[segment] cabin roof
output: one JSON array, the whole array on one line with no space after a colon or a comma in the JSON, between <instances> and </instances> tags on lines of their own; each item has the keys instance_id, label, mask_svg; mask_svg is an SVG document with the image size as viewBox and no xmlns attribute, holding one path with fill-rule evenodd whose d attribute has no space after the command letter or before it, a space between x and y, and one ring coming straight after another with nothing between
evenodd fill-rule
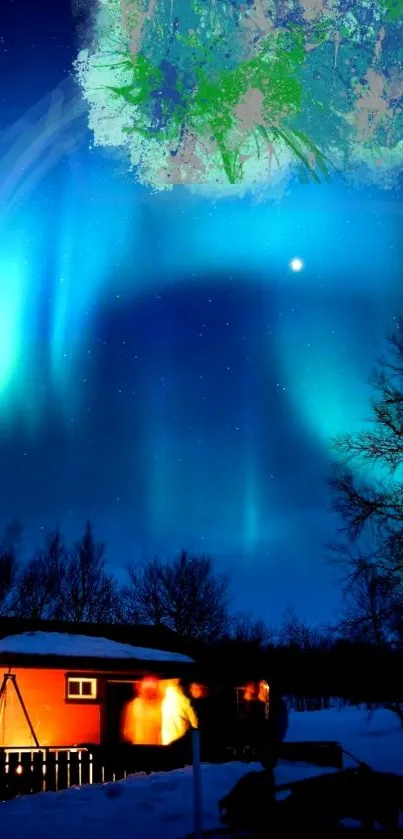
<instances>
[{"instance_id":1,"label":"cabin roof","mask_svg":"<svg viewBox=\"0 0 403 839\"><path fill-rule=\"evenodd\" d=\"M57 632L30 631L15 635L11 635L0 640L0 661L7 659L11 656L29 658L34 657L40 661L42 657L81 660L97 660L99 666L100 662L124 661L128 664L134 662L168 664L190 664L194 663L193 659L180 653L135 646L110 640L106 638Z\"/></svg>"},{"instance_id":2,"label":"cabin roof","mask_svg":"<svg viewBox=\"0 0 403 839\"><path fill-rule=\"evenodd\" d=\"M0 639L13 635L17 635L27 632L48 632L67 633L72 636L78 634L86 636L100 637L125 644L173 652L192 656L193 652L188 643L175 632L164 625L116 624L78 622L56 620L4 617L0 617Z\"/></svg>"}]
</instances>

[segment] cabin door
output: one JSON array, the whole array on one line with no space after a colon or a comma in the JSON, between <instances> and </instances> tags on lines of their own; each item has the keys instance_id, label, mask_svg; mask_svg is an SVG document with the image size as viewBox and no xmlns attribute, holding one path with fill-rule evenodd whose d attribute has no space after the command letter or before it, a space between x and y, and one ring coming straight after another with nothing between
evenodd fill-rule
<instances>
[{"instance_id":1,"label":"cabin door","mask_svg":"<svg viewBox=\"0 0 403 839\"><path fill-rule=\"evenodd\" d=\"M122 732L121 727L124 707L133 698L134 686L134 682L107 680L105 688L104 721L103 728L103 744L109 746L119 746L122 742Z\"/></svg>"}]
</instances>

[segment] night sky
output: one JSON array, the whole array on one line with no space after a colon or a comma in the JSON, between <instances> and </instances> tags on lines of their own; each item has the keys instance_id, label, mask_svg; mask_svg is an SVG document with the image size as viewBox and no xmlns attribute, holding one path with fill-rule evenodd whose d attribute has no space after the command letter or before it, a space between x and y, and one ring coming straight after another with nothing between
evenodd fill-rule
<instances>
[{"instance_id":1,"label":"night sky","mask_svg":"<svg viewBox=\"0 0 403 839\"><path fill-rule=\"evenodd\" d=\"M72 16L68 0L1 0L0 23L0 457L2 522L16 517L24 524L26 549L40 542L42 531L58 523L70 540L79 535L87 518L92 519L97 536L107 543L109 565L118 571L129 560L156 552L166 557L182 547L213 555L218 568L231 574L235 606L275 622L288 604L311 621L327 620L338 605L338 596L326 558L325 543L334 539L337 522L329 510L331 500L326 480L332 460L329 443L335 432L357 429L369 415L367 376L402 304L402 201L398 191L293 183L280 203L258 203L250 197L200 198L178 186L172 193L153 194L137 184L116 158L93 146L84 108L70 74L80 41L80 22ZM288 264L296 256L304 261L303 271L293 272Z\"/></svg>"}]
</instances>

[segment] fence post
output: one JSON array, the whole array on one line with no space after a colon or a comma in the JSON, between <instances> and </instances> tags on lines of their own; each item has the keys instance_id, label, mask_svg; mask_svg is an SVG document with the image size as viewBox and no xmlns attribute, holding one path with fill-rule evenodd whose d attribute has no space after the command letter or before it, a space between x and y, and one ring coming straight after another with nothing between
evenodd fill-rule
<instances>
[{"instance_id":1,"label":"fence post","mask_svg":"<svg viewBox=\"0 0 403 839\"><path fill-rule=\"evenodd\" d=\"M201 773L200 750L200 729L192 728L192 750L193 772L193 805L194 827L194 833L195 839L202 839L202 794Z\"/></svg>"}]
</instances>

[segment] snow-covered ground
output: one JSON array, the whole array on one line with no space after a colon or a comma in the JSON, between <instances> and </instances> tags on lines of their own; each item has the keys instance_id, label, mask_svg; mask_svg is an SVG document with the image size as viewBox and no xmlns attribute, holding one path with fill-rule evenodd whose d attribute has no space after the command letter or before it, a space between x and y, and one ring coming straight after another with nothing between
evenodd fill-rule
<instances>
[{"instance_id":1,"label":"snow-covered ground","mask_svg":"<svg viewBox=\"0 0 403 839\"><path fill-rule=\"evenodd\" d=\"M17 838L29 835L30 839L86 839L91 834L100 839L109 839L110 835L138 839L151 839L160 835L167 839L183 839L192 829L192 769L187 768L168 773L159 773L149 776L137 775L115 784L96 785L23 797L0 804L0 822L2 834ZM349 708L313 712L291 713L287 740L337 740L350 752L378 769L403 773L403 734L395 717L388 711L378 710L369 716L364 709ZM211 828L218 824L218 802L232 787L239 778L253 768L259 768L258 764L233 763L220 766L205 764L202 769L204 828ZM305 764L280 763L276 771L278 784L330 770L319 770Z\"/></svg>"}]
</instances>

